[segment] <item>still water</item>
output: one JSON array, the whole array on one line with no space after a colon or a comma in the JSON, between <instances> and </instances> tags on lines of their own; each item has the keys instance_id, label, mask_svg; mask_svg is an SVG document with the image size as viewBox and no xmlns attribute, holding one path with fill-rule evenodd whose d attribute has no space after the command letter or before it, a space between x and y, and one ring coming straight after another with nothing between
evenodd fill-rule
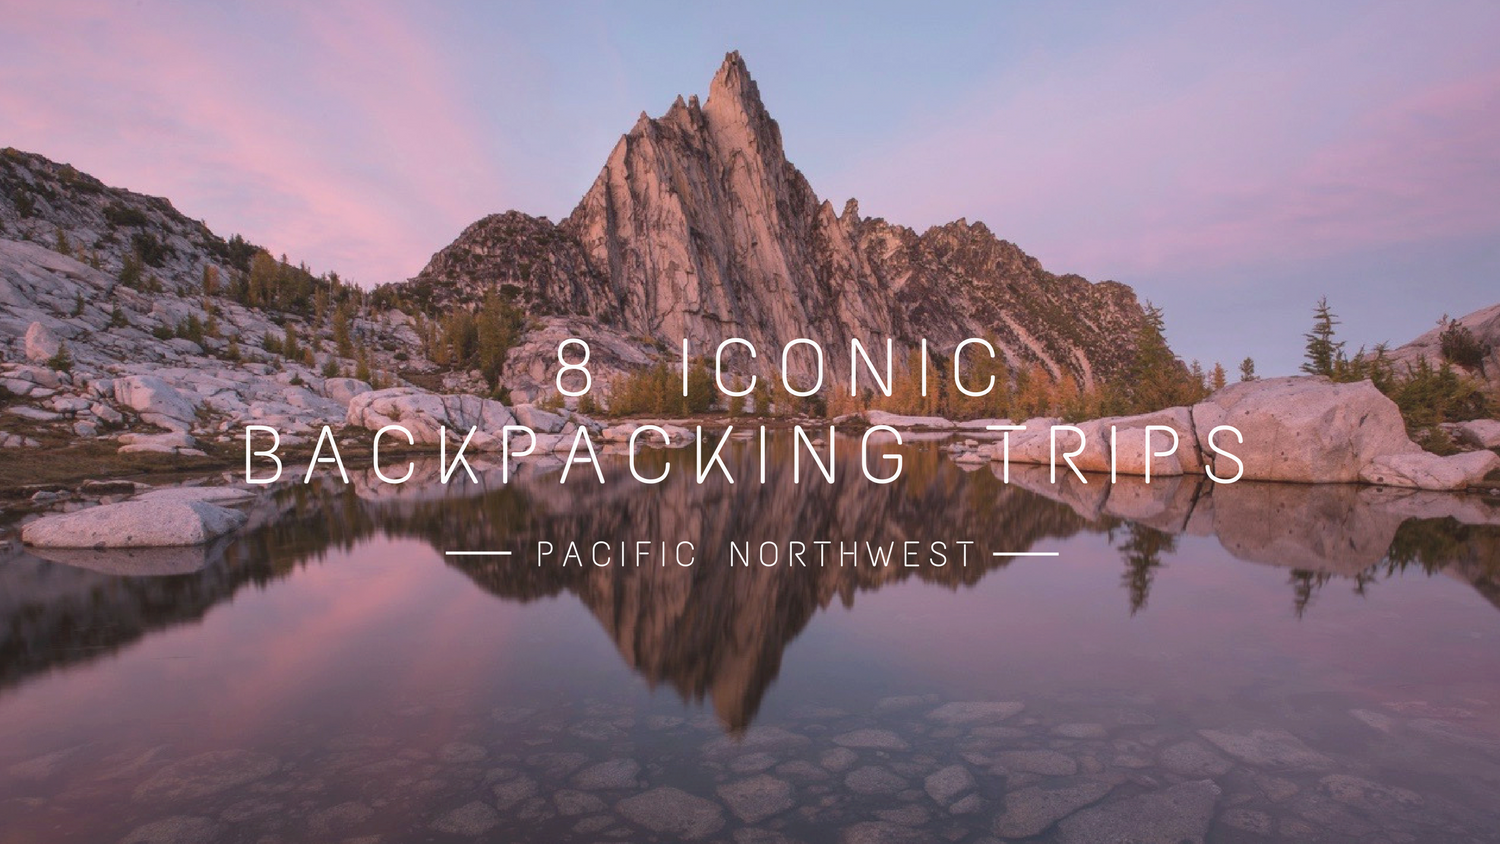
<instances>
[{"instance_id":1,"label":"still water","mask_svg":"<svg viewBox=\"0 0 1500 844\"><path fill-rule=\"evenodd\" d=\"M841 441L839 483L826 485L805 460L797 486L781 443L765 486L754 481L756 455L747 443L730 443L728 463L740 482L693 484L690 451L652 455L681 463L660 487L632 482L621 457L607 457L605 486L532 468L502 485L493 466L476 485L436 485L429 468L404 489L370 483L286 488L252 506L252 527L227 544L188 553L39 556L12 545L0 560L0 842L587 841L881 842L1078 841L1500 841L1500 566L1500 506L1481 500L1353 488L1239 484L1214 490L1186 480L1058 485L1014 467L1007 487L987 468L963 470L931 442L903 447L903 479L883 487L858 476L857 441ZM729 568L730 541L975 542L969 565ZM694 566L537 566L529 548L596 541L693 541ZM513 550L511 558L446 556L463 549ZM1057 552L1057 557L993 557L993 551Z\"/></svg>"}]
</instances>

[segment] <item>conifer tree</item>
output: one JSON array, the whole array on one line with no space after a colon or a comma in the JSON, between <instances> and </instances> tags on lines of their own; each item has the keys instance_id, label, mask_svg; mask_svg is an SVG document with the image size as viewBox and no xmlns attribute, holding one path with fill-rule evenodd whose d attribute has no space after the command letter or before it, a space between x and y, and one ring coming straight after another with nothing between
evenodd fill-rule
<instances>
[{"instance_id":1,"label":"conifer tree","mask_svg":"<svg viewBox=\"0 0 1500 844\"><path fill-rule=\"evenodd\" d=\"M1145 308L1145 318L1136 335L1136 354L1130 377L1130 403L1134 412L1140 413L1153 411L1187 402L1190 384L1185 382L1187 377L1180 362L1171 351L1164 336L1164 316L1161 309L1147 301Z\"/></svg>"},{"instance_id":2,"label":"conifer tree","mask_svg":"<svg viewBox=\"0 0 1500 844\"><path fill-rule=\"evenodd\" d=\"M1305 360L1301 367L1302 372L1332 378L1343 356L1343 341L1334 341L1335 327L1341 323L1332 311L1325 296L1320 298L1314 310L1315 318L1313 327L1304 337L1306 341L1305 350Z\"/></svg>"}]
</instances>

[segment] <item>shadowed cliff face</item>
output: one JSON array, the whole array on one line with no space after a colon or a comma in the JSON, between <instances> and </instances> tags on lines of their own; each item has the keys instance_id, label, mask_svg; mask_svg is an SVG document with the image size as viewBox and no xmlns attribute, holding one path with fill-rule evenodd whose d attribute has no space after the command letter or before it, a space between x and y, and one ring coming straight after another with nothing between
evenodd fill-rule
<instances>
[{"instance_id":1,"label":"shadowed cliff face","mask_svg":"<svg viewBox=\"0 0 1500 844\"><path fill-rule=\"evenodd\" d=\"M658 119L644 115L617 143L593 185L567 219L558 224L514 212L488 217L470 227L407 285L420 299L473 304L493 289L511 295L536 314L583 314L627 336L677 344L686 337L705 355L726 337L746 337L768 356L796 337L814 338L826 346L832 367L846 366L850 340L879 345L888 337L909 348L925 337L945 352L967 337L992 337L1013 366L1038 364L1056 376L1068 371L1085 383L1121 375L1143 313L1130 287L1051 274L1013 244L999 239L982 224L961 220L920 233L878 218L863 219L853 199L838 213L786 158L780 132L739 54L731 53L711 82L707 101L680 98ZM797 360L792 371L809 372L811 362Z\"/></svg>"},{"instance_id":2,"label":"shadowed cliff face","mask_svg":"<svg viewBox=\"0 0 1500 844\"><path fill-rule=\"evenodd\" d=\"M1236 557L1289 569L1289 599L1301 611L1325 582L1378 580L1412 564L1457 577L1496 603L1498 529L1457 521L1486 522L1491 505L1452 496L1387 495L1368 487L1255 484L1215 488L1182 477L1135 483L1052 486L1024 467L1014 467L1009 487L987 470L967 474L930 445L899 448L906 462L901 482L879 486L859 476L858 440L837 439L837 483L827 484L803 454L800 483L793 484L788 439L772 440L765 484L758 482L759 456L750 443L729 443L724 450L733 485L716 472L701 486L693 477L693 450L644 453L637 469L653 477L670 461L668 480L651 488L631 480L622 456L605 458L605 485L584 472L559 485L556 474L525 468L502 485L499 466L477 463L481 483L438 483L436 465L419 465L415 479L402 488L379 484L372 475L354 472L352 484L288 485L251 509L254 528L228 544L197 551L196 563L175 555L168 566L107 554L76 553L49 564L12 545L0 566L0 687L13 687L35 674L113 653L152 631L194 621L247 586L263 587L336 549L364 544L380 536L421 539L437 550L513 550L513 558L445 557L484 591L506 600L526 601L568 593L588 607L627 663L651 684L669 686L685 699L709 700L727 730L747 728L778 673L785 648L832 602L853 606L861 593L912 580L953 589L970 586L1004 566L987 552L1050 547L1049 540L1086 532L1107 533L1121 555L1121 611L1150 612L1149 593L1179 534L1214 535ZM876 544L970 540L979 548L962 568L951 544L947 566L818 566L730 567L729 543L779 543L795 540ZM692 541L695 565L606 566L562 565L558 556L538 567L530 553L538 541L612 544L641 540Z\"/></svg>"}]
</instances>

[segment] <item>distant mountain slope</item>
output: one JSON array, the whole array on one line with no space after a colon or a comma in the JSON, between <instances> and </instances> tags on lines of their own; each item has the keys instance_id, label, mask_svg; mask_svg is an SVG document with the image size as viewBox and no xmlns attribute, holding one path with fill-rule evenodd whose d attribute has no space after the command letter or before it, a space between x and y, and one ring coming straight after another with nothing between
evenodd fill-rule
<instances>
[{"instance_id":1,"label":"distant mountain slope","mask_svg":"<svg viewBox=\"0 0 1500 844\"><path fill-rule=\"evenodd\" d=\"M1467 330L1479 346L1480 367L1468 367L1472 374L1480 376L1496 387L1500 389L1500 302L1451 321ZM1423 359L1436 366L1444 362L1442 335L1447 326L1440 324L1407 343L1388 352L1388 356L1399 365L1414 364Z\"/></svg>"},{"instance_id":2,"label":"distant mountain slope","mask_svg":"<svg viewBox=\"0 0 1500 844\"><path fill-rule=\"evenodd\" d=\"M60 164L38 154L7 148L0 152L0 237L15 240L32 240L54 248L60 231L73 255L86 263L97 262L106 271L118 274L127 255L140 257L144 270L177 287L198 286L205 263L214 263L224 272L235 268L246 270L257 248L236 237L228 241L213 233L204 223L184 216L168 200L109 186L67 164Z\"/></svg>"}]
</instances>

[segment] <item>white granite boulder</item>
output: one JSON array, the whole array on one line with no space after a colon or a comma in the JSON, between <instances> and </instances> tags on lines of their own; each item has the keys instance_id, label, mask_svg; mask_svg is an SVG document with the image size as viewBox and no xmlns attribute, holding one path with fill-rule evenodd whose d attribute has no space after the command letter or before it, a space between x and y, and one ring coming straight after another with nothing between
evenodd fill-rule
<instances>
[{"instance_id":1,"label":"white granite boulder","mask_svg":"<svg viewBox=\"0 0 1500 844\"><path fill-rule=\"evenodd\" d=\"M1500 456L1490 451L1476 451L1448 456L1441 456L1424 452L1377 457L1360 471L1360 480L1368 484L1434 490L1462 490L1478 484L1491 472L1500 467Z\"/></svg>"},{"instance_id":2,"label":"white granite boulder","mask_svg":"<svg viewBox=\"0 0 1500 844\"><path fill-rule=\"evenodd\" d=\"M473 447L483 450L500 449L502 427L516 423L515 417L503 403L470 395L437 395L414 388L391 388L357 395L350 400L347 416L348 424L374 431L389 425L400 425L410 431L418 443L439 444L444 428L449 432L450 441L461 442L472 427L477 429L472 441Z\"/></svg>"},{"instance_id":3,"label":"white granite boulder","mask_svg":"<svg viewBox=\"0 0 1500 844\"><path fill-rule=\"evenodd\" d=\"M900 430L950 430L957 427L954 422L945 418L933 416L917 416L901 415L879 410L869 410L864 413L865 419L871 426L882 425L887 426Z\"/></svg>"},{"instance_id":4,"label":"white granite boulder","mask_svg":"<svg viewBox=\"0 0 1500 844\"><path fill-rule=\"evenodd\" d=\"M324 380L322 387L322 392L325 397L339 404L347 409L354 397L373 391L369 384L358 379L341 377Z\"/></svg>"},{"instance_id":5,"label":"white granite boulder","mask_svg":"<svg viewBox=\"0 0 1500 844\"><path fill-rule=\"evenodd\" d=\"M562 415L538 407L532 404L523 403L515 406L512 410L519 423L539 434L554 434L562 432L567 423L568 419Z\"/></svg>"},{"instance_id":6,"label":"white granite boulder","mask_svg":"<svg viewBox=\"0 0 1500 844\"><path fill-rule=\"evenodd\" d=\"M1197 439L1206 451L1210 431L1218 425L1232 425L1243 434L1244 444L1235 443L1232 434L1222 433L1216 443L1240 457L1244 463L1244 479L1312 483L1359 482L1361 471L1377 457L1420 453L1420 448L1409 439L1399 408L1369 382L1333 383L1322 377L1285 377L1238 383L1221 390L1191 409ZM1233 475L1235 466L1226 459L1207 452L1203 457L1214 465L1219 476Z\"/></svg>"},{"instance_id":7,"label":"white granite boulder","mask_svg":"<svg viewBox=\"0 0 1500 844\"><path fill-rule=\"evenodd\" d=\"M46 516L22 527L22 539L26 544L46 548L131 548L199 545L237 529L245 523L247 517L239 512L202 501L159 501L131 501L94 507L65 514Z\"/></svg>"},{"instance_id":8,"label":"white granite boulder","mask_svg":"<svg viewBox=\"0 0 1500 844\"><path fill-rule=\"evenodd\" d=\"M196 418L196 404L191 398L156 376L136 375L113 380L115 402L135 410L144 421L172 431L186 432L191 429L192 423Z\"/></svg>"},{"instance_id":9,"label":"white granite boulder","mask_svg":"<svg viewBox=\"0 0 1500 844\"><path fill-rule=\"evenodd\" d=\"M1480 419L1453 424L1452 430L1456 439L1463 443L1477 448L1492 449L1500 448L1500 420L1490 419Z\"/></svg>"},{"instance_id":10,"label":"white granite boulder","mask_svg":"<svg viewBox=\"0 0 1500 844\"><path fill-rule=\"evenodd\" d=\"M40 322L32 322L26 331L24 340L25 354L28 360L39 363L45 363L59 353L62 342L52 330Z\"/></svg>"}]
</instances>

